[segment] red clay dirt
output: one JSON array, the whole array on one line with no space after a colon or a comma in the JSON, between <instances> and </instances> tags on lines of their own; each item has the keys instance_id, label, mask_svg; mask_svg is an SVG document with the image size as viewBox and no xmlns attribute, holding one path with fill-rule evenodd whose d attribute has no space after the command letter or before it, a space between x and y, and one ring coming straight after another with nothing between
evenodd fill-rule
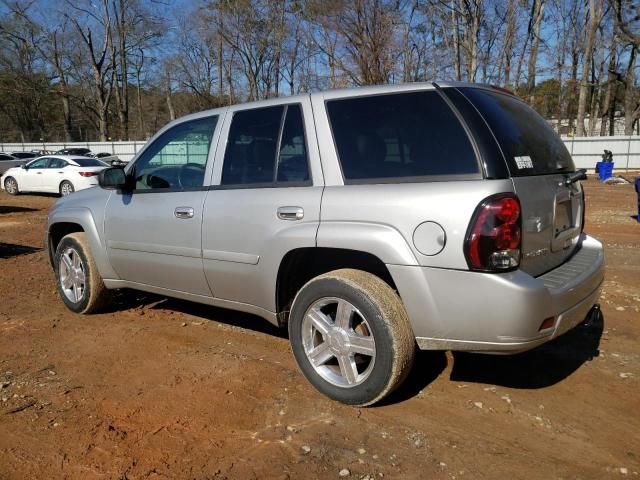
<instances>
[{"instance_id":1,"label":"red clay dirt","mask_svg":"<svg viewBox=\"0 0 640 480\"><path fill-rule=\"evenodd\" d=\"M81 317L67 310L56 293L52 271L42 249L47 210L56 199L48 196L0 194L0 478L141 479L148 478L237 479L338 478L340 470L348 469L350 478L454 479L533 478L640 478L640 225L635 221L636 195L631 185L604 185L591 178L587 183L587 230L606 244L607 275L601 300L604 321L580 327L544 347L518 356L498 356L421 352L407 384L381 406L363 409L342 406L318 394L297 371L285 333L252 316L130 291L118 293L114 307L102 314Z\"/></svg>"}]
</instances>

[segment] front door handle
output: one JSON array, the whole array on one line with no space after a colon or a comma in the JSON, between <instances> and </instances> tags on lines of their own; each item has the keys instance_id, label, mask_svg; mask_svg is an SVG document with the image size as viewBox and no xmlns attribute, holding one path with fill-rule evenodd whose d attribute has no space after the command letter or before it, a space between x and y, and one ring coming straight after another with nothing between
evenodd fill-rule
<instances>
[{"instance_id":1,"label":"front door handle","mask_svg":"<svg viewBox=\"0 0 640 480\"><path fill-rule=\"evenodd\" d=\"M277 209L277 215L279 219L293 221L302 220L304 216L304 211L302 207L290 206L282 206Z\"/></svg>"},{"instance_id":2,"label":"front door handle","mask_svg":"<svg viewBox=\"0 0 640 480\"><path fill-rule=\"evenodd\" d=\"M179 219L186 219L193 218L194 214L194 209L191 207L176 207L176 208L174 212L175 217Z\"/></svg>"}]
</instances>

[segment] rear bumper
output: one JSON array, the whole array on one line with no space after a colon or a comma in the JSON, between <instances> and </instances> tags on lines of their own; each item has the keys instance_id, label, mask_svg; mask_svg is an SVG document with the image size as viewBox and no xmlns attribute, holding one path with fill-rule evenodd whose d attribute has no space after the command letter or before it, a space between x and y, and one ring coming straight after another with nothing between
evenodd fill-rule
<instances>
[{"instance_id":1,"label":"rear bumper","mask_svg":"<svg viewBox=\"0 0 640 480\"><path fill-rule=\"evenodd\" d=\"M602 244L593 238L583 234L580 248L567 262L537 279L520 270L503 274L489 274L464 271L390 265L388 267L401 296L410 319L418 346L422 349L480 351L498 353L516 353L536 347L566 332L581 322L598 299L604 276L604 256ZM540 331L541 323L550 316L556 319L553 327Z\"/></svg>"}]
</instances>

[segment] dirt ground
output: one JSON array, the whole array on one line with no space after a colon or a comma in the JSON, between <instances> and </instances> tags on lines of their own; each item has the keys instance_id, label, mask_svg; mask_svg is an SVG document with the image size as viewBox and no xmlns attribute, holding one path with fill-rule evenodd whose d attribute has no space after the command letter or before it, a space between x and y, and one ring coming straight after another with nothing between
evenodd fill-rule
<instances>
[{"instance_id":1,"label":"dirt ground","mask_svg":"<svg viewBox=\"0 0 640 480\"><path fill-rule=\"evenodd\" d=\"M196 479L265 479L338 478L340 470L348 469L350 478L454 479L463 478L581 479L640 478L640 225L635 221L636 196L631 185L608 186L591 179L587 182L587 230L606 244L607 274L601 301L604 321L580 327L544 347L515 357L421 352L407 385L381 406L363 409L345 407L321 396L306 382L295 365L285 333L252 316L129 291L119 293L113 307L106 313L84 317L67 311L56 294L52 272L42 248L47 213L55 197L30 195L12 197L0 192L0 479L50 478L107 479L173 478Z\"/></svg>"}]
</instances>

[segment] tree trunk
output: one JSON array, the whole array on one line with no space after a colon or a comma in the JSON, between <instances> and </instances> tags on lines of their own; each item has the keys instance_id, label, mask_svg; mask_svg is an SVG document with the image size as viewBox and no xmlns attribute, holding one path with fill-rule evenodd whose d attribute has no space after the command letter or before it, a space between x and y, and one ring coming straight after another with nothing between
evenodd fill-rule
<instances>
[{"instance_id":1,"label":"tree trunk","mask_svg":"<svg viewBox=\"0 0 640 480\"><path fill-rule=\"evenodd\" d=\"M169 115L170 121L176 120L176 115L172 100L172 93L170 73L169 73L168 68L165 77L165 94L167 106L169 111Z\"/></svg>"},{"instance_id":2,"label":"tree trunk","mask_svg":"<svg viewBox=\"0 0 640 480\"><path fill-rule=\"evenodd\" d=\"M503 58L502 62L504 66L504 80L503 84L505 87L509 87L511 82L511 66L513 50L513 44L516 27L516 16L515 14L516 4L515 0L510 0L507 13L507 27L505 35L503 54Z\"/></svg>"},{"instance_id":3,"label":"tree trunk","mask_svg":"<svg viewBox=\"0 0 640 480\"><path fill-rule=\"evenodd\" d=\"M633 135L634 124L638 117L638 110L636 98L634 90L635 90L635 71L637 56L637 47L633 44L629 56L629 61L627 71L625 77L625 98L624 102L625 110L625 135Z\"/></svg>"},{"instance_id":4,"label":"tree trunk","mask_svg":"<svg viewBox=\"0 0 640 480\"><path fill-rule=\"evenodd\" d=\"M534 0L532 8L533 24L531 46L528 63L527 92L529 99L529 103L533 105L535 98L535 85L536 77L537 57L540 40L540 34L544 9L545 5L545 0Z\"/></svg>"},{"instance_id":5,"label":"tree trunk","mask_svg":"<svg viewBox=\"0 0 640 480\"><path fill-rule=\"evenodd\" d=\"M584 56L582 76L580 86L578 104L577 127L576 132L577 136L585 136L585 130L584 121L589 90L589 86L588 79L591 68L591 63L593 59L593 55L596 32L600 21L602 10L602 0L589 0L589 29L587 35Z\"/></svg>"}]
</instances>

